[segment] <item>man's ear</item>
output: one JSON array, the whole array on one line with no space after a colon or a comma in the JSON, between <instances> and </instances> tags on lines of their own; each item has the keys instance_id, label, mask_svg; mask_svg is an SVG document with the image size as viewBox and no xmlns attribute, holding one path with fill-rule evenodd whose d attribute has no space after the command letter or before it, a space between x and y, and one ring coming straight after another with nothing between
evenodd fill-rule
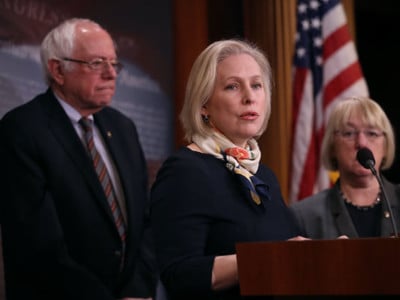
<instances>
[{"instance_id":1,"label":"man's ear","mask_svg":"<svg viewBox=\"0 0 400 300\"><path fill-rule=\"evenodd\" d=\"M64 70L62 66L60 61L56 59L50 59L47 64L49 72L54 81L58 83L60 85L62 85L64 81Z\"/></svg>"}]
</instances>

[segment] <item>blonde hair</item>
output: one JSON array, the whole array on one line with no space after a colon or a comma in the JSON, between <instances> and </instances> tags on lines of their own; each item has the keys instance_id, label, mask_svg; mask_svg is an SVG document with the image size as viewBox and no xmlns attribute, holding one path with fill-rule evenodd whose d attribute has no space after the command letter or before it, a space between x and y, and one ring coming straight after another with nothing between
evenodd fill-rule
<instances>
[{"instance_id":1,"label":"blonde hair","mask_svg":"<svg viewBox=\"0 0 400 300\"><path fill-rule=\"evenodd\" d=\"M248 54L256 61L260 68L262 73L262 78L266 91L266 97L267 107L263 126L254 138L257 138L266 130L270 116L271 110L271 68L267 59L261 50L254 45L248 42L240 40L231 39L218 41L211 44L198 56L193 65L188 79L183 107L179 116L185 132L185 139L190 143L194 134L198 134L204 137L211 135L211 129L203 120L201 114L202 107L207 103L213 92L216 80L217 68L218 64L225 59L233 55L244 54Z\"/></svg>"},{"instance_id":2,"label":"blonde hair","mask_svg":"<svg viewBox=\"0 0 400 300\"><path fill-rule=\"evenodd\" d=\"M380 169L384 170L389 168L393 163L395 156L395 138L393 128L385 112L377 102L367 97L351 97L338 102L333 108L329 116L324 135L321 148L321 156L322 164L329 170L335 171L338 169L337 162L334 151L334 136L336 131L344 127L346 123L349 119L352 113L356 112L360 114L363 122L384 132L384 136L386 141L386 152Z\"/></svg>"}]
</instances>

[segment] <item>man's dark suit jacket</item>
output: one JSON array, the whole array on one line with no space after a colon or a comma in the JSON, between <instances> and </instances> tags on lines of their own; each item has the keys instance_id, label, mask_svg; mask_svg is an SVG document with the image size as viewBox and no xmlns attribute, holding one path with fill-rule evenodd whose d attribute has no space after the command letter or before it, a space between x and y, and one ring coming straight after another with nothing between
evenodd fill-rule
<instances>
[{"instance_id":1,"label":"man's dark suit jacket","mask_svg":"<svg viewBox=\"0 0 400 300\"><path fill-rule=\"evenodd\" d=\"M146 224L146 211L148 207L148 185L146 164L135 125L126 117L108 106L93 116L119 173L126 201L128 223L126 256L122 273L120 269L121 242L102 188L88 155L71 122L51 91L51 90L6 114L0 122L0 138L1 196L0 207L7 300L53 299L66 299L70 300L85 299L108 300L125 297L149 296L155 281L151 272L152 264L144 258L152 258L151 251L142 245Z\"/></svg>"}]
</instances>

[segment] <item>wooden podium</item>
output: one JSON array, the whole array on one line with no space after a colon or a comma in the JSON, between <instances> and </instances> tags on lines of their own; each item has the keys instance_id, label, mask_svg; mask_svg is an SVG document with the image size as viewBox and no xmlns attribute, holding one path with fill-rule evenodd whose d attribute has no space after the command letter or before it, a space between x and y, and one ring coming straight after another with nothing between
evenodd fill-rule
<instances>
[{"instance_id":1,"label":"wooden podium","mask_svg":"<svg viewBox=\"0 0 400 300\"><path fill-rule=\"evenodd\" d=\"M275 242L260 242L238 243L236 247L239 279L241 294L245 296L268 295L282 296L327 295L400 295L400 238L367 238L365 239L291 241Z\"/></svg>"}]
</instances>

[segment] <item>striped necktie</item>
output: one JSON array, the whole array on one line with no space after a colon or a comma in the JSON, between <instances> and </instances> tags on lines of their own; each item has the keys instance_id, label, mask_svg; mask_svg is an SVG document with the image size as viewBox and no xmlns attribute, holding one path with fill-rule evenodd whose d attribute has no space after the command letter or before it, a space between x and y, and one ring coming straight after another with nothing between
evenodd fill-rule
<instances>
[{"instance_id":1,"label":"striped necktie","mask_svg":"<svg viewBox=\"0 0 400 300\"><path fill-rule=\"evenodd\" d=\"M84 131L84 135L86 143L87 149L93 161L93 164L99 179L103 188L115 222L117 228L122 242L125 247L126 231L125 226L120 208L107 170L105 164L100 155L95 147L94 143L93 132L92 120L85 117L80 119L79 123L82 127Z\"/></svg>"}]
</instances>

